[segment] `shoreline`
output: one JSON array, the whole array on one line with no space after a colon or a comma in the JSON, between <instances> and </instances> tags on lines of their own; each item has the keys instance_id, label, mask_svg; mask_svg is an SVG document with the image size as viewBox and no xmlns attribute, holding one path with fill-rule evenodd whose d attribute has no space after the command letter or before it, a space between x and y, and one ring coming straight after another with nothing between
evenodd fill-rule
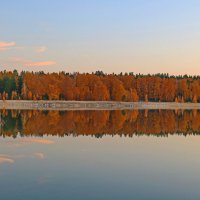
<instances>
[{"instance_id":1,"label":"shoreline","mask_svg":"<svg viewBox=\"0 0 200 200\"><path fill-rule=\"evenodd\" d=\"M133 109L141 110L148 109L152 110L161 109L168 109L175 110L184 109L188 110L195 109L200 109L200 103L187 103L165 102L128 102L106 101L62 101L41 100L37 101L29 100L0 100L0 109L26 110L135 110Z\"/></svg>"}]
</instances>

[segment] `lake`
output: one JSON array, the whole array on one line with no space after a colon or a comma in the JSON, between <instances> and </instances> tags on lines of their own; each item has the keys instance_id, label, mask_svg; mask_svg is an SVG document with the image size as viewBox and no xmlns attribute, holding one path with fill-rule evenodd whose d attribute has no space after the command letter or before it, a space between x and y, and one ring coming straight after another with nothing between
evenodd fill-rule
<instances>
[{"instance_id":1,"label":"lake","mask_svg":"<svg viewBox=\"0 0 200 200\"><path fill-rule=\"evenodd\" d=\"M58 199L63 200L86 200L90 199L101 200L112 199L119 200L123 199L150 200L177 200L200 199L200 110L134 110L94 111L39 111L1 110L0 143L0 183L1 199L30 200Z\"/></svg>"}]
</instances>

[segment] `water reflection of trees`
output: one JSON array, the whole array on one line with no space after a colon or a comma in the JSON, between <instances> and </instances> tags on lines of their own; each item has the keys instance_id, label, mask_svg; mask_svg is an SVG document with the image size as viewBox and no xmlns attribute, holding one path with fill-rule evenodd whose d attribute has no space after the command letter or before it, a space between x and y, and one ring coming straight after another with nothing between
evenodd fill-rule
<instances>
[{"instance_id":1,"label":"water reflection of trees","mask_svg":"<svg viewBox=\"0 0 200 200\"><path fill-rule=\"evenodd\" d=\"M134 135L147 135L166 136L170 134L181 134L185 135L192 134L200 134L200 110L185 111L177 110L179 111L171 110L150 110L152 111L145 110L141 111L135 110L123 111L119 110L113 111L69 111L65 112L61 111L43 111L29 110L31 111L1 110L1 119L3 123L1 123L1 136L17 137L17 135L24 136L33 136L54 135L63 136L72 135L76 136L83 135L89 135L97 137L101 137L104 135L122 135L131 137Z\"/></svg>"}]
</instances>

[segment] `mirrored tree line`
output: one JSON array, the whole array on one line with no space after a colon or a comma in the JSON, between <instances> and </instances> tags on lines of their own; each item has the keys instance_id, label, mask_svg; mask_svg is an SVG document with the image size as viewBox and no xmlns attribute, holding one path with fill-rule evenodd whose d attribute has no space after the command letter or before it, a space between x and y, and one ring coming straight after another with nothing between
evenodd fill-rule
<instances>
[{"instance_id":1,"label":"mirrored tree line","mask_svg":"<svg viewBox=\"0 0 200 200\"><path fill-rule=\"evenodd\" d=\"M117 135L122 136L127 136L131 137L135 135L140 136L142 135L167 136L171 134L190 135L200 134L200 111L198 110L141 110L130 110L100 111L47 111L31 110L27 111L11 110L1 110L1 119L0 134L2 137L33 136L44 136L48 135L61 137L70 135L77 136L81 135L86 136L102 137L105 135L109 135L113 136Z\"/></svg>"}]
</instances>

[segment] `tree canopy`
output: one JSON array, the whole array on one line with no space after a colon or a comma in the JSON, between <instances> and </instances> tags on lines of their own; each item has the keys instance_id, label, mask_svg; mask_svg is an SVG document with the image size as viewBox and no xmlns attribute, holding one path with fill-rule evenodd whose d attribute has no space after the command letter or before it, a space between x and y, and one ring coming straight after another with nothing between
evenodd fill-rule
<instances>
[{"instance_id":1,"label":"tree canopy","mask_svg":"<svg viewBox=\"0 0 200 200\"><path fill-rule=\"evenodd\" d=\"M182 76L169 76L169 74L158 74L152 75L134 74L133 72L116 74L106 74L101 71L89 74L90 73L71 73L61 72L57 73L31 72L27 72L23 71L19 74L15 69L13 72L7 71L0 72L0 99L6 100L7 99L42 100L80 100L103 101L134 101L175 102L193 102L195 103L200 102L200 76L190 76L186 75Z\"/></svg>"}]
</instances>

